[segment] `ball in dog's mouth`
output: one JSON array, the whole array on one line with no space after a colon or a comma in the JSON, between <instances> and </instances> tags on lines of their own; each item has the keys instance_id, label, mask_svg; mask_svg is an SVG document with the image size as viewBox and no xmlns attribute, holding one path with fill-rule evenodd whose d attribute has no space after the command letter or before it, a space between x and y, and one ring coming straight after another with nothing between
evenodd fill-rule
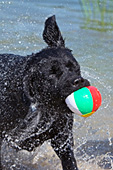
<instances>
[{"instance_id":1,"label":"ball in dog's mouth","mask_svg":"<svg viewBox=\"0 0 113 170\"><path fill-rule=\"evenodd\" d=\"M91 116L94 112L98 110L98 109L101 105L102 101L102 99L101 95L99 91L96 87L92 86L87 86L89 87L84 87L70 94L65 100L66 103L70 110L75 113L83 117L87 117Z\"/></svg>"}]
</instances>

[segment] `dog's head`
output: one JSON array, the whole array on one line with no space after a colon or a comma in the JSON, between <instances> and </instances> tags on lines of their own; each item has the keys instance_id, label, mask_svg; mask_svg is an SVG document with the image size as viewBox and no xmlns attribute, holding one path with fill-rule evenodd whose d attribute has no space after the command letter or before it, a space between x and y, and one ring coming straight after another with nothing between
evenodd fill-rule
<instances>
[{"instance_id":1,"label":"dog's head","mask_svg":"<svg viewBox=\"0 0 113 170\"><path fill-rule=\"evenodd\" d=\"M48 18L45 23L45 28L43 34L43 38L48 45L48 47L35 55L34 56L31 63L32 63L31 76L29 76L30 79L28 84L29 86L29 95L32 98L36 100L40 100L47 104L52 102L55 103L59 104L59 102L64 101L67 96L73 92L83 87L88 86L89 86L89 82L81 76L80 67L80 66L76 60L73 56L71 50L67 48L65 48L65 43L57 24L55 18L55 16L51 16L53 17Z\"/></svg>"}]
</instances>

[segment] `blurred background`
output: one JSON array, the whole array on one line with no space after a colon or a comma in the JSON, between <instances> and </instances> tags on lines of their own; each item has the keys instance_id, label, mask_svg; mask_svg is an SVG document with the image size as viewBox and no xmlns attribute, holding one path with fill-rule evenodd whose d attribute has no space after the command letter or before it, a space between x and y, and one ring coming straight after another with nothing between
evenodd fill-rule
<instances>
[{"instance_id":1,"label":"blurred background","mask_svg":"<svg viewBox=\"0 0 113 170\"><path fill-rule=\"evenodd\" d=\"M77 159L80 170L113 169L113 98L113 35L113 0L40 0L0 0L0 53L13 53L15 54L26 55L37 52L46 47L46 45L43 40L42 35L45 19L50 16L55 14L57 21L66 43L66 46L72 50L75 57L80 64L83 77L88 79L92 85L97 87L100 91L102 95L102 105L99 110L90 117L84 120L84 119L76 115L74 119L74 126L73 130L75 143L74 152ZM26 169L35 170L38 166L38 170L61 170L60 162L51 148L49 142L38 148L36 152L31 154L26 151L17 154L4 143L2 147L2 155L3 161L7 168L10 167L8 170L15 167L15 161L22 160L22 164L28 168ZM8 162L9 158L12 158L13 161Z\"/></svg>"}]
</instances>

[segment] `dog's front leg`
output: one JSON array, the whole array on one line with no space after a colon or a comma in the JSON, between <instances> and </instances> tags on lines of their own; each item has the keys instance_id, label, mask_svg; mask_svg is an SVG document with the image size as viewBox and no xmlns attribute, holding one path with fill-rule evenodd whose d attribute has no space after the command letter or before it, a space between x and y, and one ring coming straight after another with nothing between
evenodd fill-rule
<instances>
[{"instance_id":1,"label":"dog's front leg","mask_svg":"<svg viewBox=\"0 0 113 170\"><path fill-rule=\"evenodd\" d=\"M56 153L60 159L62 164L63 170L78 170L76 161L74 157L72 142L73 143L70 138L69 136L65 142L64 141L65 137L65 133L63 136L63 134L59 134L59 135L55 137L55 138L51 140L51 145ZM62 143L63 140L64 143Z\"/></svg>"}]
</instances>

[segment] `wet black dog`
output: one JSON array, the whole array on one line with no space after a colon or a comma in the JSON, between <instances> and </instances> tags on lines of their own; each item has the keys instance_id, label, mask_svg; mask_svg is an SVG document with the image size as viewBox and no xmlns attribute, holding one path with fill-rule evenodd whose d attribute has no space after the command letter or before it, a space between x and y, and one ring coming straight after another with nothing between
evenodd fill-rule
<instances>
[{"instance_id":1,"label":"wet black dog","mask_svg":"<svg viewBox=\"0 0 113 170\"><path fill-rule=\"evenodd\" d=\"M49 139L51 140L51 145L61 160L62 164L63 170L78 170L77 166L73 151L73 137L72 133L73 119L73 115L67 107L65 103L65 98L74 91L89 85L89 82L81 77L80 68L78 63L73 56L70 49L65 48L65 44L64 40L61 35L60 31L55 20L55 15L46 20L43 35L44 40L48 44L48 48L44 49L38 53L27 56L19 56L11 54L4 54L0 55L0 132L1 138L0 142L5 139L9 141L9 144L18 149L25 149L31 151L41 144L45 141Z\"/></svg>"}]
</instances>

